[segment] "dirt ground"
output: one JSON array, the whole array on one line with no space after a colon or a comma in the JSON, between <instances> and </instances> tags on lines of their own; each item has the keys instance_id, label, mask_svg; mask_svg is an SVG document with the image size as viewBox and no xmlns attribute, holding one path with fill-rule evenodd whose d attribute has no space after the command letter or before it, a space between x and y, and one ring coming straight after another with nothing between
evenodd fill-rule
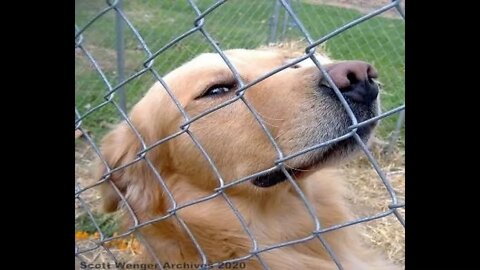
<instances>
[{"instance_id":1,"label":"dirt ground","mask_svg":"<svg viewBox=\"0 0 480 270\"><path fill-rule=\"evenodd\" d=\"M388 210L388 206L391 202L391 198L380 178L365 156L361 156L344 166L344 172L350 193L349 198L355 214L360 218L380 213ZM368 222L360 225L362 231L369 244L385 251L389 259L400 265L404 266L405 262L405 230L403 226L393 214L386 217ZM383 148L377 147L373 147L372 152L386 177L395 191L399 204L405 203L405 154L403 149L397 149L387 155L381 153ZM405 221L405 208L399 208L398 211Z\"/></svg>"}]
</instances>

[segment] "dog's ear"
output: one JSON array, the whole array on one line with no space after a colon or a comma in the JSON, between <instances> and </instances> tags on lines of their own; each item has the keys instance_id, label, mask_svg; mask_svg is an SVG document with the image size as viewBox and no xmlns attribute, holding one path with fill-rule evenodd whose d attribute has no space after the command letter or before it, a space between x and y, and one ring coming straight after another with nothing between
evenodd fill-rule
<instances>
[{"instance_id":1,"label":"dog's ear","mask_svg":"<svg viewBox=\"0 0 480 270\"><path fill-rule=\"evenodd\" d=\"M158 179L152 168L148 165L143 158L133 163L131 162L138 159L138 154L141 149L141 142L130 127L125 123L121 123L113 130L108 133L102 141L101 147L102 157L111 170L116 168L123 167L122 169L117 170L110 174L106 181L100 185L100 191L103 201L103 210L107 212L115 211L123 204L118 192L119 191L124 197L126 201L134 211L148 214L164 212L163 191ZM147 154L147 158L153 162L155 169L160 169L161 165L158 157L162 148L158 147ZM108 172L104 162L100 160L97 167L97 175L96 179L99 179ZM112 187L112 184L116 186L118 191Z\"/></svg>"},{"instance_id":2,"label":"dog's ear","mask_svg":"<svg viewBox=\"0 0 480 270\"><path fill-rule=\"evenodd\" d=\"M111 170L134 160L136 152L138 152L140 148L140 143L136 139L133 133L125 123L121 123L104 137L101 143L101 147L102 157L97 162L96 180L100 178L109 171L105 165L105 162ZM125 169L119 170L111 174L104 183L99 186L103 201L103 211L110 212L117 210L121 198L118 193L119 190L125 197L129 183L126 177L128 173L126 167ZM113 188L112 184L117 187L118 191Z\"/></svg>"},{"instance_id":3,"label":"dog's ear","mask_svg":"<svg viewBox=\"0 0 480 270\"><path fill-rule=\"evenodd\" d=\"M112 186L113 183L123 195L130 206L136 211L145 213L164 212L163 195L164 191L161 186L157 175L161 173L162 164L166 159L168 146L160 145L147 152L146 157L151 163L147 163L145 159L140 159L135 162L131 162L139 158L138 154L142 149L142 142L133 128L138 132L146 145L151 145L164 137L163 126L166 106L171 106L171 102L165 105L161 102L166 96L161 85L157 82L148 92L133 108L129 116L132 127L125 122L121 123L104 137L101 143L101 149L103 161L99 161L97 168L96 179L101 179L108 171L105 163L112 169L123 167L122 169L115 170L104 183L100 185L100 190L104 202L103 207L105 211L110 212L117 210L120 206L121 198L118 193Z\"/></svg>"}]
</instances>

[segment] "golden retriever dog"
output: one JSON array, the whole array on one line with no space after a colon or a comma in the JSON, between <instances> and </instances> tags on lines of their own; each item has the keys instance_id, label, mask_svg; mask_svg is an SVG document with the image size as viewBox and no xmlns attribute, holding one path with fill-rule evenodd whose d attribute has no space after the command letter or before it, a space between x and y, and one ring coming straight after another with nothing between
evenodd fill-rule
<instances>
[{"instance_id":1,"label":"golden retriever dog","mask_svg":"<svg viewBox=\"0 0 480 270\"><path fill-rule=\"evenodd\" d=\"M311 60L307 59L276 74L247 89L244 96L262 118L284 154L288 155L348 133L351 121L340 101ZM219 181L210 164L186 132L153 148L144 156L149 160L142 159L111 174L106 182L101 185L105 211L113 211L126 206L110 184L115 184L142 223L168 214L172 206L172 202L152 167L158 172L178 206L212 195L219 186ZM242 100L238 100L191 123L188 128L214 163L225 184L274 167L277 153L263 130ZM260 249L274 245L311 236L315 229L315 224L299 194L281 170L274 171L227 188L223 191L244 219ZM354 220L346 200L344 185L333 169L340 162L359 150L353 137L286 160L285 166L312 205L323 229ZM208 264L250 255L253 249L252 242L236 215L222 195L177 210L175 215L184 221L205 254ZM189 116L194 116L234 97L239 86L232 73L218 54L205 53L165 75L164 80ZM321 63L328 63L325 67L351 107L359 122L378 115L378 88L374 80L378 73L370 64L360 61L331 61L325 56L317 55ZM129 118L147 146L179 131L184 119L170 96L158 81L131 110ZM143 227L140 231L161 263L178 264L197 264L202 262L200 254L174 215ZM355 225L322 233L323 237L336 255L344 269L398 269L378 252L363 244ZM258 253L261 260L272 270L309 269L338 269L317 237L304 242L288 245ZM224 51L244 82L248 83L294 59L294 54L284 49L263 49L253 50L237 49ZM139 157L142 146L136 134L127 123L122 122L105 136L100 148L110 169L123 166ZM237 264L237 268L264 269L256 255ZM365 143L370 139L375 124L358 128L358 134ZM98 178L108 172L103 163L99 163Z\"/></svg>"}]
</instances>

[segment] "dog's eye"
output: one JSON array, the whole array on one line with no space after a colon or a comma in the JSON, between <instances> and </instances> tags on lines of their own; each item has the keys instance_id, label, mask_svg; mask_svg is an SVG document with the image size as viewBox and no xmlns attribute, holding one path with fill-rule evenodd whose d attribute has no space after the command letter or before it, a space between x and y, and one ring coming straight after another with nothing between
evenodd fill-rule
<instances>
[{"instance_id":1,"label":"dog's eye","mask_svg":"<svg viewBox=\"0 0 480 270\"><path fill-rule=\"evenodd\" d=\"M236 88L236 84L234 83L232 84L218 84L211 87L206 90L199 98L222 95L227 93L233 89Z\"/></svg>"}]
</instances>

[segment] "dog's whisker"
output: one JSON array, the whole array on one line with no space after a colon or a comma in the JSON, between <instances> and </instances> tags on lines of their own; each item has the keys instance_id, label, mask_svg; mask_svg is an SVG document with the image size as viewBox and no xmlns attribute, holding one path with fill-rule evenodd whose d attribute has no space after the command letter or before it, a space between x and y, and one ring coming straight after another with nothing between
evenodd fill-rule
<instances>
[{"instance_id":1,"label":"dog's whisker","mask_svg":"<svg viewBox=\"0 0 480 270\"><path fill-rule=\"evenodd\" d=\"M277 127L277 128L280 126L276 125L275 125L268 121L277 121L282 122L280 121L285 121L285 119L283 118L277 118L266 116L258 111L257 110L257 114L262 118L263 122L264 122L270 126Z\"/></svg>"}]
</instances>

